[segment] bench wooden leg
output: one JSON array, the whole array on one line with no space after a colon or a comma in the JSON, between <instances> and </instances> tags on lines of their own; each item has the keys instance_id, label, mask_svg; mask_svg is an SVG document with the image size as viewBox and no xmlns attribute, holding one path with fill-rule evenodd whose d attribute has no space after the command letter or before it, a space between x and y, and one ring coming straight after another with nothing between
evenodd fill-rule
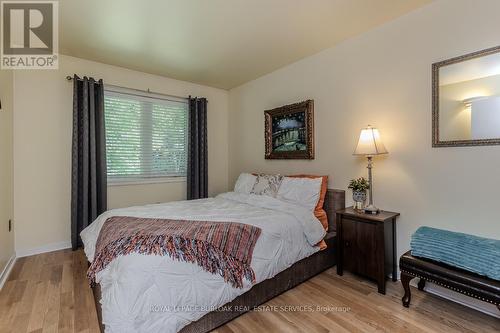
<instances>
[{"instance_id":1,"label":"bench wooden leg","mask_svg":"<svg viewBox=\"0 0 500 333\"><path fill-rule=\"evenodd\" d=\"M425 280L421 278L418 283L418 289L421 291L423 291L425 286L426 282Z\"/></svg>"},{"instance_id":2,"label":"bench wooden leg","mask_svg":"<svg viewBox=\"0 0 500 333\"><path fill-rule=\"evenodd\" d=\"M409 307L411 296L410 286L409 284L410 282L414 277L406 273L402 272L401 273L401 282L405 292L404 296L402 298L402 303L404 307Z\"/></svg>"}]
</instances>

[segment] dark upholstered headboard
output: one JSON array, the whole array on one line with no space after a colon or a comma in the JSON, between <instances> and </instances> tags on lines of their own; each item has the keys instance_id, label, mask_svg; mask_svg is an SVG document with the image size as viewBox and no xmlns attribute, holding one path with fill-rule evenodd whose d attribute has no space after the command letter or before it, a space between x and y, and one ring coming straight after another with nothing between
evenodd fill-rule
<instances>
[{"instance_id":1,"label":"dark upholstered headboard","mask_svg":"<svg viewBox=\"0 0 500 333\"><path fill-rule=\"evenodd\" d=\"M324 207L325 212L326 210L329 226L329 232L336 231L336 211L345 208L345 191L336 189L328 189L325 198Z\"/></svg>"}]
</instances>

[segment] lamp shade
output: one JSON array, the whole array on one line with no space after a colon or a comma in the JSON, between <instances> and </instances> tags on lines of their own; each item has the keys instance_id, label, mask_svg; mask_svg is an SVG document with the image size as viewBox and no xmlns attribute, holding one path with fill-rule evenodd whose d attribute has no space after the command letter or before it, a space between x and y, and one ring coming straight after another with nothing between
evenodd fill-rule
<instances>
[{"instance_id":1,"label":"lamp shade","mask_svg":"<svg viewBox=\"0 0 500 333\"><path fill-rule=\"evenodd\" d=\"M385 147L381 140L379 131L375 128L372 128L369 124L368 127L361 130L358 143L353 155L360 155L369 156L374 155L387 154L388 152Z\"/></svg>"}]
</instances>

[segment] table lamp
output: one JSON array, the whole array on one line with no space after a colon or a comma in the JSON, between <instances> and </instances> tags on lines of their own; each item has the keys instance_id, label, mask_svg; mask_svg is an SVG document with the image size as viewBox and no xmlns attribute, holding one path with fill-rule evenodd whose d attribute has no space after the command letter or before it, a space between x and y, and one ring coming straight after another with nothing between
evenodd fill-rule
<instances>
[{"instance_id":1,"label":"table lamp","mask_svg":"<svg viewBox=\"0 0 500 333\"><path fill-rule=\"evenodd\" d=\"M368 168L369 188L369 205L365 209L365 213L373 214L377 214L381 211L373 205L373 192L372 169L372 160L375 155L387 154L388 152L382 142L380 136L379 130L368 125L368 127L362 129L360 134L358 143L353 155L359 156L359 155L367 157L368 161L367 170Z\"/></svg>"}]
</instances>

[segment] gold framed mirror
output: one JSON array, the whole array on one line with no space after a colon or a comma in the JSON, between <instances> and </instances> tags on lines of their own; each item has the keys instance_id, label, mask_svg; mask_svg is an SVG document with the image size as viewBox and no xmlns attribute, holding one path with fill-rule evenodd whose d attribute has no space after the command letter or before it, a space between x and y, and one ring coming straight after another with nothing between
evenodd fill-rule
<instances>
[{"instance_id":1,"label":"gold framed mirror","mask_svg":"<svg viewBox=\"0 0 500 333\"><path fill-rule=\"evenodd\" d=\"M500 145L500 46L487 49L442 61L432 64L432 147L448 147L494 145Z\"/></svg>"}]
</instances>

